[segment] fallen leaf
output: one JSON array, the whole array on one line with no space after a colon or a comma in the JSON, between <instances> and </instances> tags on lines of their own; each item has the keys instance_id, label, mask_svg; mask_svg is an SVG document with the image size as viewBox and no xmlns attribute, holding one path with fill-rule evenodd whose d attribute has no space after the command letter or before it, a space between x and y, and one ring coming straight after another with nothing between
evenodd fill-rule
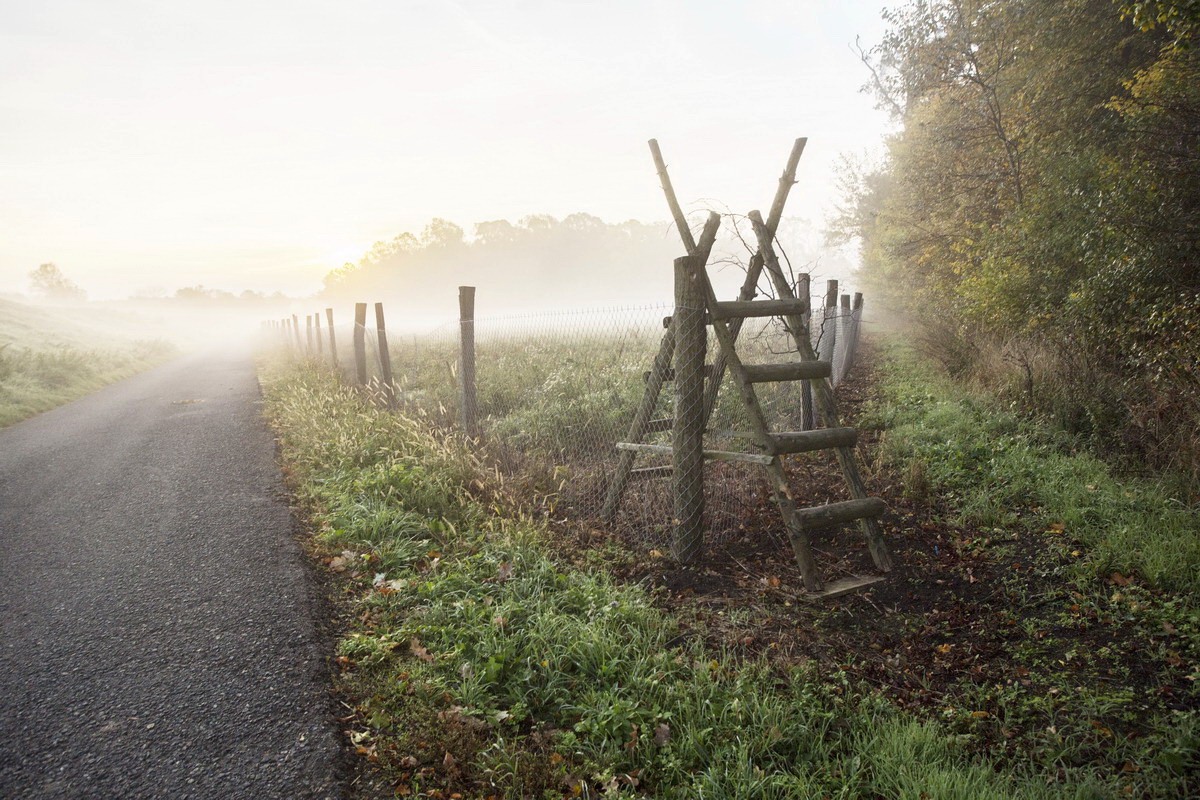
<instances>
[{"instance_id":1,"label":"fallen leaf","mask_svg":"<svg viewBox=\"0 0 1200 800\"><path fill-rule=\"evenodd\" d=\"M435 661L435 657L428 652L427 648L423 647L416 638L410 639L410 650L413 655L429 664Z\"/></svg>"},{"instance_id":2,"label":"fallen leaf","mask_svg":"<svg viewBox=\"0 0 1200 800\"><path fill-rule=\"evenodd\" d=\"M507 562L503 562L498 566L497 573L497 581L506 581L512 578L514 568L513 564Z\"/></svg>"},{"instance_id":3,"label":"fallen leaf","mask_svg":"<svg viewBox=\"0 0 1200 800\"><path fill-rule=\"evenodd\" d=\"M989 712L983 711L971 711L971 717L975 719L985 719L990 716Z\"/></svg>"},{"instance_id":4,"label":"fallen leaf","mask_svg":"<svg viewBox=\"0 0 1200 800\"><path fill-rule=\"evenodd\" d=\"M654 739L655 744L661 747L670 742L671 738L671 732L669 724L662 723L656 726Z\"/></svg>"},{"instance_id":5,"label":"fallen leaf","mask_svg":"<svg viewBox=\"0 0 1200 800\"><path fill-rule=\"evenodd\" d=\"M1122 586L1131 586L1132 580L1118 572L1115 572L1111 574L1109 579L1111 584Z\"/></svg>"},{"instance_id":6,"label":"fallen leaf","mask_svg":"<svg viewBox=\"0 0 1200 800\"><path fill-rule=\"evenodd\" d=\"M448 751L446 751L443 760L443 767L449 769L453 768L456 764L456 760L452 754Z\"/></svg>"}]
</instances>

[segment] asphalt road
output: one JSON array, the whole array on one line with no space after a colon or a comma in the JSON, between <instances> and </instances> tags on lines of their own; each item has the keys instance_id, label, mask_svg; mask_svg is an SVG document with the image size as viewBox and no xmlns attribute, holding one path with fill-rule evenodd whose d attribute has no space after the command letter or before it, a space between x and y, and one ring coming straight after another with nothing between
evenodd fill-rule
<instances>
[{"instance_id":1,"label":"asphalt road","mask_svg":"<svg viewBox=\"0 0 1200 800\"><path fill-rule=\"evenodd\" d=\"M0 431L0 798L329 798L342 796L342 755L318 629L320 595L308 577L275 460L274 443L260 416L258 385L249 356L188 356Z\"/></svg>"}]
</instances>

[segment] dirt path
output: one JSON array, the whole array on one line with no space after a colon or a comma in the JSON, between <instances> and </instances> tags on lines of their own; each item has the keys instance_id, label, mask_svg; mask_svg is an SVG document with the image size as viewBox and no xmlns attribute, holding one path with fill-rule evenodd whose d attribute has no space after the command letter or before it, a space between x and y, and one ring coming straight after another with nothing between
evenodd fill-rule
<instances>
[{"instance_id":1,"label":"dirt path","mask_svg":"<svg viewBox=\"0 0 1200 800\"><path fill-rule=\"evenodd\" d=\"M316 590L309 585L275 459L273 440L260 418L258 386L249 357L192 356L163 366L0 432L0 798L340 798L342 757L316 623Z\"/></svg>"}]
</instances>

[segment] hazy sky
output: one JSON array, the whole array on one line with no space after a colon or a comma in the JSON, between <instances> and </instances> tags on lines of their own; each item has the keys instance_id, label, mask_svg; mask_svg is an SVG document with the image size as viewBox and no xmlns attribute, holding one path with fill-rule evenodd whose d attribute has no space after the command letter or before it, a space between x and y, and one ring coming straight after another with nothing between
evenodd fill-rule
<instances>
[{"instance_id":1,"label":"hazy sky","mask_svg":"<svg viewBox=\"0 0 1200 800\"><path fill-rule=\"evenodd\" d=\"M878 41L883 29L879 2L755 2L462 0L366 2L121 0L0 0L0 290L25 290L28 271L51 260L97 297L201 283L214 288L314 291L327 270L359 257L373 241L420 228L433 216L448 218L469 230L479 220L586 211L609 221L668 218L645 142L658 137L684 203L711 197L738 211L767 206L793 138L810 137L789 212L821 220L837 198L833 169L839 154L876 146L886 121L859 88L866 75L848 46Z\"/></svg>"}]
</instances>

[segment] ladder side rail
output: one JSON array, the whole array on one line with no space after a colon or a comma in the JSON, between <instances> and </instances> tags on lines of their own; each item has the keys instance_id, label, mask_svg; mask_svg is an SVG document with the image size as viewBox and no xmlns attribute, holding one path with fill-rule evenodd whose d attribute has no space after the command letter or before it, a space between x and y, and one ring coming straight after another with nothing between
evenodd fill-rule
<instances>
[{"instance_id":1,"label":"ladder side rail","mask_svg":"<svg viewBox=\"0 0 1200 800\"><path fill-rule=\"evenodd\" d=\"M773 249L773 236L766 227L759 213L755 211L748 215L753 226L766 269L781 296L792 296L792 291L783 275ZM877 568L885 573L893 568L892 558L876 518L864 518L859 520L859 525L866 539L874 562ZM825 427L835 428L840 426L833 390L829 378L812 380L814 403ZM853 448L843 447L834 451L853 498L857 500L868 499L869 495L856 465ZM788 317L787 322L802 358L815 358L811 343L799 317Z\"/></svg>"}]
</instances>

